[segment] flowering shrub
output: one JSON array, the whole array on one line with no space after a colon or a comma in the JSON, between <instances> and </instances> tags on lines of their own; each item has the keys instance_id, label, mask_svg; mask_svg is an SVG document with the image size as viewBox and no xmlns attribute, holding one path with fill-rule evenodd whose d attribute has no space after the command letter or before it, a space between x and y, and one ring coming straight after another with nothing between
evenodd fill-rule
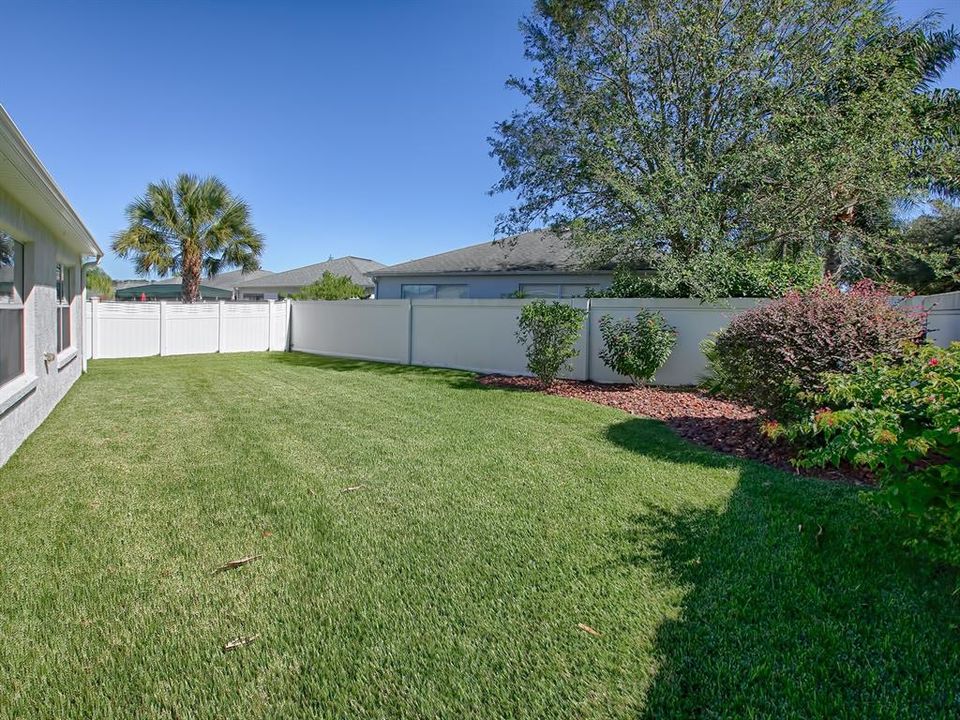
<instances>
[{"instance_id":1,"label":"flowering shrub","mask_svg":"<svg viewBox=\"0 0 960 720\"><path fill-rule=\"evenodd\" d=\"M883 501L916 524L920 542L939 557L960 564L960 342L945 350L929 344L907 344L898 363L883 355L860 364L849 374L832 373L824 378L824 389L807 397L817 409L802 420L776 428L765 427L767 435L782 435L803 446L799 463L807 467L820 467L845 461L875 469L881 484Z\"/></svg>"},{"instance_id":2,"label":"flowering shrub","mask_svg":"<svg viewBox=\"0 0 960 720\"><path fill-rule=\"evenodd\" d=\"M851 372L856 363L882 353L895 360L902 354L902 343L921 339L925 332L925 313L891 304L888 288L863 280L845 291L825 281L806 292L793 292L737 316L716 338L709 360L723 392L746 401L776 417L790 417L806 408L796 400L800 391L814 392L823 390L821 376L826 372Z\"/></svg>"},{"instance_id":3,"label":"flowering shrub","mask_svg":"<svg viewBox=\"0 0 960 720\"><path fill-rule=\"evenodd\" d=\"M587 311L565 304L556 302L548 304L542 300L537 300L521 308L516 335L519 342L525 345L528 368L545 385L551 385L562 369L571 369L570 361L579 354L575 346L580 334L582 323Z\"/></svg>"},{"instance_id":4,"label":"flowering shrub","mask_svg":"<svg viewBox=\"0 0 960 720\"><path fill-rule=\"evenodd\" d=\"M599 355L606 365L619 374L628 376L635 385L652 381L656 373L664 364L673 350L677 336L675 328L667 324L663 317L658 313L641 309L633 320L629 319L616 320L611 315L604 315L599 322L600 332L604 342L604 346Z\"/></svg>"}]
</instances>

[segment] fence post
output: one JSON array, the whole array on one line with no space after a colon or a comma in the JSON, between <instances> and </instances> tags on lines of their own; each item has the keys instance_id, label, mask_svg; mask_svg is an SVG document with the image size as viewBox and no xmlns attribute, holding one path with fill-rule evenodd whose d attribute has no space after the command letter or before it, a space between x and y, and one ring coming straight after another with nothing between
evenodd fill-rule
<instances>
[{"instance_id":1,"label":"fence post","mask_svg":"<svg viewBox=\"0 0 960 720\"><path fill-rule=\"evenodd\" d=\"M413 302L412 298L408 298L407 315L407 341L408 345L407 350L407 365L412 365L414 353L413 352Z\"/></svg>"},{"instance_id":2,"label":"fence post","mask_svg":"<svg viewBox=\"0 0 960 720\"><path fill-rule=\"evenodd\" d=\"M100 319L99 315L100 307L100 297L92 297L90 301L91 303L91 336L90 341L91 355L91 359L95 359L99 357L100 353L100 336L99 325Z\"/></svg>"},{"instance_id":3,"label":"fence post","mask_svg":"<svg viewBox=\"0 0 960 720\"><path fill-rule=\"evenodd\" d=\"M587 298L585 338L585 349L587 356L585 370L586 375L585 380L589 381L592 380L593 351L591 330L592 326L592 307L590 298Z\"/></svg>"},{"instance_id":4,"label":"fence post","mask_svg":"<svg viewBox=\"0 0 960 720\"><path fill-rule=\"evenodd\" d=\"M217 351L218 353L223 352L224 339L225 333L225 315L224 311L225 307L225 300L218 300L218 336Z\"/></svg>"},{"instance_id":5,"label":"fence post","mask_svg":"<svg viewBox=\"0 0 960 720\"><path fill-rule=\"evenodd\" d=\"M293 327L292 304L292 300L288 297L284 299L286 308L285 313L285 328L284 351L293 351Z\"/></svg>"},{"instance_id":6,"label":"fence post","mask_svg":"<svg viewBox=\"0 0 960 720\"><path fill-rule=\"evenodd\" d=\"M167 326L167 302L162 300L159 303L159 354L161 357L166 355Z\"/></svg>"},{"instance_id":7,"label":"fence post","mask_svg":"<svg viewBox=\"0 0 960 720\"><path fill-rule=\"evenodd\" d=\"M267 351L271 351L274 349L273 344L274 305L275 301L271 299L267 300L268 308L268 319L267 328L268 332L267 343Z\"/></svg>"}]
</instances>

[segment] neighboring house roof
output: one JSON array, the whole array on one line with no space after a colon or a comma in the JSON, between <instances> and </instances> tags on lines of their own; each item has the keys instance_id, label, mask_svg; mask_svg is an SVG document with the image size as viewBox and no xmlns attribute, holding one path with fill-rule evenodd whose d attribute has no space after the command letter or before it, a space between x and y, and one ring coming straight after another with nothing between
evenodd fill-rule
<instances>
[{"instance_id":1,"label":"neighboring house roof","mask_svg":"<svg viewBox=\"0 0 960 720\"><path fill-rule=\"evenodd\" d=\"M209 287L232 290L240 281L256 279L274 274L269 270L259 270L246 273L237 270L218 274L213 277L202 278L201 283L203 287ZM174 276L155 280L138 279L118 281L114 283L115 290L121 290L132 287L159 285L182 285L182 276Z\"/></svg>"},{"instance_id":2,"label":"neighboring house roof","mask_svg":"<svg viewBox=\"0 0 960 720\"><path fill-rule=\"evenodd\" d=\"M103 252L86 226L37 156L4 108L0 104L0 187L31 213L59 240L83 255L103 256Z\"/></svg>"},{"instance_id":3,"label":"neighboring house roof","mask_svg":"<svg viewBox=\"0 0 960 720\"><path fill-rule=\"evenodd\" d=\"M480 274L521 273L586 273L599 270L590 266L584 261L582 252L570 245L564 237L549 231L539 230L524 233L500 240L478 244L382 268L370 273L372 277L395 275ZM598 269L607 270L611 268L604 267Z\"/></svg>"},{"instance_id":4,"label":"neighboring house roof","mask_svg":"<svg viewBox=\"0 0 960 720\"><path fill-rule=\"evenodd\" d=\"M268 276L245 281L238 283L236 287L246 290L257 288L271 288L302 287L310 284L320 279L326 270L334 275L347 275L355 284L365 287L372 287L368 274L385 266L383 264L369 259L352 256L346 256L323 262L272 274Z\"/></svg>"},{"instance_id":5,"label":"neighboring house roof","mask_svg":"<svg viewBox=\"0 0 960 720\"><path fill-rule=\"evenodd\" d=\"M183 292L180 282L155 282L141 283L137 285L128 285L122 288L115 289L114 297L118 299L138 299L143 295L153 299L179 298ZM232 299L232 290L217 287L202 283L200 287L200 296L206 299Z\"/></svg>"}]
</instances>

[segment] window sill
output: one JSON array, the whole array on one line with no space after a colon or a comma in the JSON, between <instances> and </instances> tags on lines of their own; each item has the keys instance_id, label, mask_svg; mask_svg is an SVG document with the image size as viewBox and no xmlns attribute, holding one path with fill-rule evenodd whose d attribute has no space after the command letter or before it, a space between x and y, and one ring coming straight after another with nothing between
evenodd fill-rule
<instances>
[{"instance_id":1,"label":"window sill","mask_svg":"<svg viewBox=\"0 0 960 720\"><path fill-rule=\"evenodd\" d=\"M0 415L3 414L36 388L38 384L38 378L35 376L23 375L18 378L7 383L0 388Z\"/></svg>"},{"instance_id":2,"label":"window sill","mask_svg":"<svg viewBox=\"0 0 960 720\"><path fill-rule=\"evenodd\" d=\"M56 360L57 369L60 370L77 357L78 353L77 348L67 348L58 354Z\"/></svg>"}]
</instances>

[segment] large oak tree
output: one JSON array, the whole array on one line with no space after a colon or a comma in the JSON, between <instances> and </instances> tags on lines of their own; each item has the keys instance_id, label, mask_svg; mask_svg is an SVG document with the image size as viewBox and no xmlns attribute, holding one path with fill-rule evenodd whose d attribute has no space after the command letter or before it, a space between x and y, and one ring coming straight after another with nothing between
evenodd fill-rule
<instances>
[{"instance_id":1,"label":"large oak tree","mask_svg":"<svg viewBox=\"0 0 960 720\"><path fill-rule=\"evenodd\" d=\"M958 41L953 31L937 31L934 18L919 26L905 26L878 0L540 0L522 26L533 75L508 81L527 98L527 106L499 125L491 143L504 175L493 191L516 192L518 203L501 219L497 230L513 234L540 222L569 229L597 260L654 261L665 254L678 259L704 252L747 250L785 257L813 250L824 256L831 271L853 268L874 212L886 213L892 201L923 196L933 189L949 189L957 167L956 92L930 91L931 83L955 56Z\"/></svg>"}]
</instances>

